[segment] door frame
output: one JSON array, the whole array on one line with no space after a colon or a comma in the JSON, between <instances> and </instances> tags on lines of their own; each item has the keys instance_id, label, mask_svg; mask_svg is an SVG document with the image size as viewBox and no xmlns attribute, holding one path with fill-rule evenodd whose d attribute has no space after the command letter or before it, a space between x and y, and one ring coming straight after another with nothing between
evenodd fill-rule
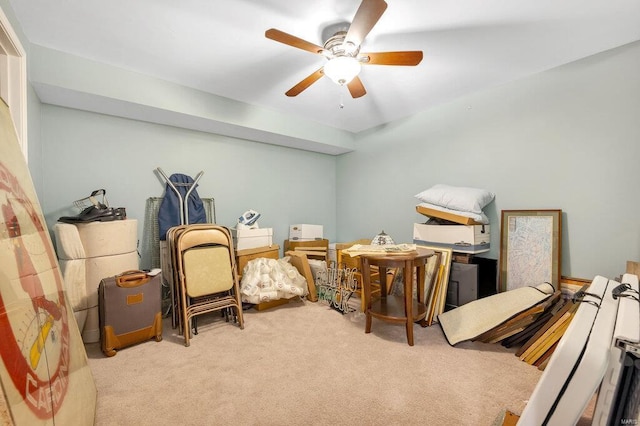
<instances>
[{"instance_id":1,"label":"door frame","mask_svg":"<svg viewBox=\"0 0 640 426\"><path fill-rule=\"evenodd\" d=\"M26 53L17 35L14 31L4 11L0 8L0 97L6 102L9 107L17 136L25 161L28 161L27 130L27 84L26 61Z\"/></svg>"}]
</instances>

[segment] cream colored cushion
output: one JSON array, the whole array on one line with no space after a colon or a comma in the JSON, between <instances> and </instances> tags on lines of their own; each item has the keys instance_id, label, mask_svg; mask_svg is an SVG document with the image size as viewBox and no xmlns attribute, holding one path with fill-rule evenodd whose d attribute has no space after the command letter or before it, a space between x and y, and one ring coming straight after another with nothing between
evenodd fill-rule
<instances>
[{"instance_id":1,"label":"cream colored cushion","mask_svg":"<svg viewBox=\"0 0 640 426\"><path fill-rule=\"evenodd\" d=\"M56 223L54 227L58 257L62 259L70 259L87 258L126 253L137 250L137 220L132 219L107 222L93 222L85 224L78 224Z\"/></svg>"},{"instance_id":2,"label":"cream colored cushion","mask_svg":"<svg viewBox=\"0 0 640 426\"><path fill-rule=\"evenodd\" d=\"M80 224L55 223L54 230L57 253L66 290L84 343L92 343L99 341L98 285L102 279L116 275L129 270L139 269L139 260L137 250L137 219L129 219L109 222L96 222Z\"/></svg>"}]
</instances>

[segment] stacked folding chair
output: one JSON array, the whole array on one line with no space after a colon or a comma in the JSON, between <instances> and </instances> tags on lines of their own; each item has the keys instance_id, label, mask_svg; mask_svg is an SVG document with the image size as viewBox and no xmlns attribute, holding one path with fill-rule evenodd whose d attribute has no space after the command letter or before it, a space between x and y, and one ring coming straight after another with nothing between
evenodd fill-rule
<instances>
[{"instance_id":1,"label":"stacked folding chair","mask_svg":"<svg viewBox=\"0 0 640 426\"><path fill-rule=\"evenodd\" d=\"M185 339L185 345L189 347L192 329L197 334L196 316L217 311L223 313L227 321L231 319L243 329L244 325L241 300L232 239L230 232L226 227L212 224L193 224L171 227L167 233L167 241L171 259L169 275L171 280L172 325L179 328Z\"/></svg>"}]
</instances>

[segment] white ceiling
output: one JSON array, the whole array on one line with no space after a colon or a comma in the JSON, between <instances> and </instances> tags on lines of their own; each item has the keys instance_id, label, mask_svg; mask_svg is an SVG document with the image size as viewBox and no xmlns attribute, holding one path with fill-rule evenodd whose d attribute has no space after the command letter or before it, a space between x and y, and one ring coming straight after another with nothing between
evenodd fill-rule
<instances>
[{"instance_id":1,"label":"white ceiling","mask_svg":"<svg viewBox=\"0 0 640 426\"><path fill-rule=\"evenodd\" d=\"M146 74L246 103L313 120L338 129L357 132L413 114L469 93L517 79L640 39L640 0L387 0L388 8L363 43L363 51L423 50L425 59L416 67L366 65L360 76L368 92L363 98L352 99L347 90L324 77L295 98L286 97L283 93L324 64L323 57L267 39L263 36L266 29L275 28L319 45L323 44L320 34L324 26L339 21L352 20L361 0L296 1L292 0L77 0L9 0L27 38L32 43Z\"/></svg>"}]
</instances>

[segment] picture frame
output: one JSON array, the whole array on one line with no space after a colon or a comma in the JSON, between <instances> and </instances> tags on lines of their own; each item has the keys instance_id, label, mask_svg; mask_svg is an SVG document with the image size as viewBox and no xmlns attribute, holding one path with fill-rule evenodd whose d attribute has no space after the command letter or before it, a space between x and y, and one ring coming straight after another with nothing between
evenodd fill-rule
<instances>
[{"instance_id":1,"label":"picture frame","mask_svg":"<svg viewBox=\"0 0 640 426\"><path fill-rule=\"evenodd\" d=\"M559 290L561 274L562 209L543 209L541 210L501 210L501 218L499 275L499 288L501 292L515 289L521 287L536 286L546 281Z\"/></svg>"},{"instance_id":2,"label":"picture frame","mask_svg":"<svg viewBox=\"0 0 640 426\"><path fill-rule=\"evenodd\" d=\"M453 259L453 250L449 248L430 246L419 244L420 248L428 249L440 254L440 265L435 265L437 257L428 261L425 276L424 289L423 293L424 297L423 303L426 305L427 313L425 320L428 326L432 325L440 313L444 312L452 259ZM433 274L437 274L433 286L430 286Z\"/></svg>"}]
</instances>

